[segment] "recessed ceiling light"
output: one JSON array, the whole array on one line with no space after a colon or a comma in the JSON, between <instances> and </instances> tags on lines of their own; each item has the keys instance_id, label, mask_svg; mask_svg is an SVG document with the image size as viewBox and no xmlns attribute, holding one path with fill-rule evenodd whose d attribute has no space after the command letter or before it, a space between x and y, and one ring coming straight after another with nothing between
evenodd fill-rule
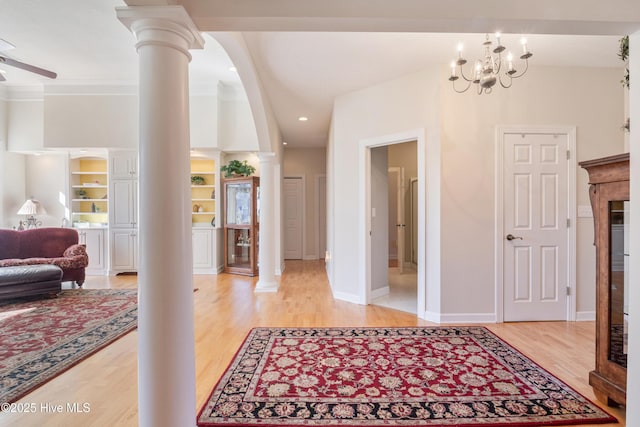
<instances>
[{"instance_id":1,"label":"recessed ceiling light","mask_svg":"<svg viewBox=\"0 0 640 427\"><path fill-rule=\"evenodd\" d=\"M230 68L229 66L229 71L236 72L237 72L237 68L235 66L231 66Z\"/></svg>"},{"instance_id":2,"label":"recessed ceiling light","mask_svg":"<svg viewBox=\"0 0 640 427\"><path fill-rule=\"evenodd\" d=\"M6 75L6 71L2 69L0 69L0 74L5 75Z\"/></svg>"},{"instance_id":3,"label":"recessed ceiling light","mask_svg":"<svg viewBox=\"0 0 640 427\"><path fill-rule=\"evenodd\" d=\"M301 116L297 118L299 119L297 120L302 121L308 121L308 117L304 116Z\"/></svg>"},{"instance_id":4,"label":"recessed ceiling light","mask_svg":"<svg viewBox=\"0 0 640 427\"><path fill-rule=\"evenodd\" d=\"M288 143L284 141L281 143L285 146L289 144Z\"/></svg>"}]
</instances>

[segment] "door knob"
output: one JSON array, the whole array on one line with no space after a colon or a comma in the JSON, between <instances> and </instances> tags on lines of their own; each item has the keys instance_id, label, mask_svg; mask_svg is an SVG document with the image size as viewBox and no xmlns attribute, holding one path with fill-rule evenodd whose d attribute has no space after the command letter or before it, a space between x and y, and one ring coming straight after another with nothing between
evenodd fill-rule
<instances>
[{"instance_id":1,"label":"door knob","mask_svg":"<svg viewBox=\"0 0 640 427\"><path fill-rule=\"evenodd\" d=\"M513 236L512 234L508 234L506 237L507 240L510 241L517 239L523 240L523 238L518 236Z\"/></svg>"}]
</instances>

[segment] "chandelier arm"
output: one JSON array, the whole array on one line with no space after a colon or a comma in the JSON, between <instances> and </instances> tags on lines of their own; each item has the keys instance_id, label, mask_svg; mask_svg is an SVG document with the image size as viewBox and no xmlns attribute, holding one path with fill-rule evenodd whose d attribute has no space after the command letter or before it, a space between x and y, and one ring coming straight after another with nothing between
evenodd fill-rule
<instances>
[{"instance_id":1,"label":"chandelier arm","mask_svg":"<svg viewBox=\"0 0 640 427\"><path fill-rule=\"evenodd\" d=\"M528 59L525 59L525 69L521 73L517 75L515 74L510 76L513 80L513 78L517 78L521 77L527 72L528 68Z\"/></svg>"},{"instance_id":2,"label":"chandelier arm","mask_svg":"<svg viewBox=\"0 0 640 427\"><path fill-rule=\"evenodd\" d=\"M464 71L462 65L460 65L459 68L460 68L460 72L461 76L465 81L469 82L469 83L473 81L473 79L470 79L465 76Z\"/></svg>"},{"instance_id":3,"label":"chandelier arm","mask_svg":"<svg viewBox=\"0 0 640 427\"><path fill-rule=\"evenodd\" d=\"M509 82L506 86L504 82L503 84L502 75L498 74L498 79L501 86L506 89L511 87L513 82L512 76L505 74L506 77L509 77Z\"/></svg>"},{"instance_id":4,"label":"chandelier arm","mask_svg":"<svg viewBox=\"0 0 640 427\"><path fill-rule=\"evenodd\" d=\"M467 91L470 87L471 85L471 81L467 80L467 85L464 89L460 90L456 89L455 81L452 82L453 88L455 92L459 93L463 93Z\"/></svg>"}]
</instances>

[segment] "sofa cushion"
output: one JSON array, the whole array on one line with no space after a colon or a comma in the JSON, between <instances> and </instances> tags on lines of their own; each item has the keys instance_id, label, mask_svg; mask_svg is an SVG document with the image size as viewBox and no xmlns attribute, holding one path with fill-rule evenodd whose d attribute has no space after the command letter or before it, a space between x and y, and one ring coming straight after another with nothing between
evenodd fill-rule
<instances>
[{"instance_id":1,"label":"sofa cushion","mask_svg":"<svg viewBox=\"0 0 640 427\"><path fill-rule=\"evenodd\" d=\"M76 230L68 228L46 227L21 231L11 230L0 230L0 259L9 258L51 258L62 257L65 250L74 244L78 244L79 240L78 234Z\"/></svg>"},{"instance_id":2,"label":"sofa cushion","mask_svg":"<svg viewBox=\"0 0 640 427\"><path fill-rule=\"evenodd\" d=\"M33 283L53 281L60 281L64 272L58 267L53 265L26 265L24 266L16 266L0 268L0 286L5 286L29 283Z\"/></svg>"}]
</instances>

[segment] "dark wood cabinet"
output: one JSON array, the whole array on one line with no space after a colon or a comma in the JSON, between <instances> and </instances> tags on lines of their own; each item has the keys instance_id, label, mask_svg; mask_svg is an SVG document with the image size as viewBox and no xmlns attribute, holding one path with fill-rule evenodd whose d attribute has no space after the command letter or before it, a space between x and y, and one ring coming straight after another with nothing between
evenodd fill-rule
<instances>
[{"instance_id":1,"label":"dark wood cabinet","mask_svg":"<svg viewBox=\"0 0 640 427\"><path fill-rule=\"evenodd\" d=\"M628 251L629 241L629 153L579 163L589 174L589 193L594 216L595 232L596 262L596 368L589 375L589 381L598 399L607 404L626 404L627 364L628 311L629 290L628 271L629 255Z\"/></svg>"},{"instance_id":2,"label":"dark wood cabinet","mask_svg":"<svg viewBox=\"0 0 640 427\"><path fill-rule=\"evenodd\" d=\"M224 197L223 205L224 233L224 272L253 276L258 275L259 222L259 177L243 177L241 178L227 178L222 181Z\"/></svg>"}]
</instances>

